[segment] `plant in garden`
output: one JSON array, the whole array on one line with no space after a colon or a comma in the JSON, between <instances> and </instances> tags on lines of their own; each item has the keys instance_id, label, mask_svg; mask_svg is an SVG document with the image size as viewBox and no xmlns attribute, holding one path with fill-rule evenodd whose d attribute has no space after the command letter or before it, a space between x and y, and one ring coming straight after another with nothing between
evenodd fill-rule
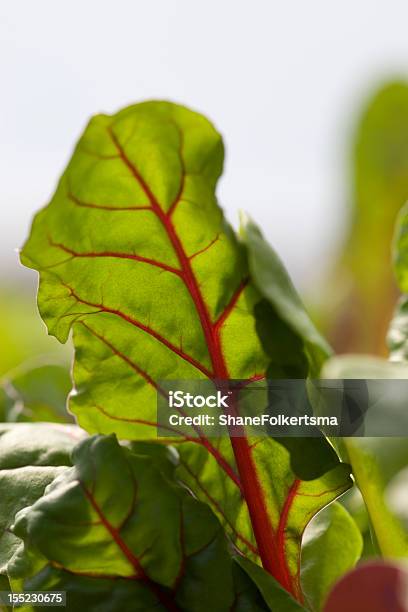
<instances>
[{"instance_id":1,"label":"plant in garden","mask_svg":"<svg viewBox=\"0 0 408 612\"><path fill-rule=\"evenodd\" d=\"M318 375L322 367L334 368L329 348L309 318L283 266L252 221L244 219L238 237L224 219L214 191L222 169L223 147L219 134L205 118L185 108L165 102L150 102L129 107L113 116L99 115L91 120L79 142L50 204L37 215L21 257L23 264L40 271L38 307L50 333L63 343L73 331L75 358L69 407L82 429L67 425L7 424L0 433L0 456L20 477L6 480L10 502L0 521L9 541L2 554L2 568L13 589L67 590L68 609L107 610L303 610L321 610L333 583L356 564L362 549L362 537L351 515L335 500L352 486L351 465L363 495L368 494L362 470L363 460L345 444L334 446L325 438L281 440L251 437L243 428L240 437L208 438L200 430L196 438L157 439L156 399L164 379L238 380L249 382L270 378L302 378ZM402 529L395 518L392 542L384 553L403 555L407 549ZM83 430L96 435L80 440L67 460L67 441L83 436ZM381 540L381 512L369 513L374 531ZM62 437L60 442L35 433L40 427ZM12 453L6 439L11 435L20 441ZM18 456L28 438L28 451ZM17 486L24 487L28 495L22 497Z\"/></svg>"}]
</instances>

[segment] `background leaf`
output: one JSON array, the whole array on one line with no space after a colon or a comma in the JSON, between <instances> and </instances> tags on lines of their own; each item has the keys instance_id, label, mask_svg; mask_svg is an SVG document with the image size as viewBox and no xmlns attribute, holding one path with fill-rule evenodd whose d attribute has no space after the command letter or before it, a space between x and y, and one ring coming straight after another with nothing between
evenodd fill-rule
<instances>
[{"instance_id":1,"label":"background leaf","mask_svg":"<svg viewBox=\"0 0 408 612\"><path fill-rule=\"evenodd\" d=\"M35 297L33 293L31 283L29 293L17 286L8 286L6 279L2 278L0 289L0 335L1 339L0 366L0 378L29 361L40 358L51 363L62 363L68 365L71 355L70 347L61 345L56 339L45 334L43 323L38 317L38 312Z\"/></svg>"},{"instance_id":2,"label":"background leaf","mask_svg":"<svg viewBox=\"0 0 408 612\"><path fill-rule=\"evenodd\" d=\"M74 421L66 409L67 397L71 387L71 381L68 368L60 365L39 364L35 366L31 363L26 366L22 366L4 376L0 383L0 417L2 421L15 422L31 422L40 421L68 423Z\"/></svg>"},{"instance_id":3,"label":"background leaf","mask_svg":"<svg viewBox=\"0 0 408 612\"><path fill-rule=\"evenodd\" d=\"M408 582L408 574L404 565L390 564L392 563L376 562L363 564L347 574L336 584L329 596L323 612L359 612L363 610L370 610L370 612L406 612L408 608L407 588Z\"/></svg>"},{"instance_id":4,"label":"background leaf","mask_svg":"<svg viewBox=\"0 0 408 612\"><path fill-rule=\"evenodd\" d=\"M364 500L371 523L376 544L383 555L393 557L406 556L408 552L408 536L398 519L388 506L385 497L385 490L386 482L383 475L379 459L375 453L375 446L370 438L349 437L341 439L340 445L345 453L345 458L351 464L354 477ZM333 358L326 363L322 371L322 378L387 379L398 379L407 377L407 368L405 364L394 363L375 358L360 356L345 356ZM397 437L395 441L387 440L387 448L391 454L393 451L393 443L398 450L400 442Z\"/></svg>"},{"instance_id":5,"label":"background leaf","mask_svg":"<svg viewBox=\"0 0 408 612\"><path fill-rule=\"evenodd\" d=\"M395 362L408 362L408 300L406 297L402 297L398 302L388 331L387 340L390 353L390 358Z\"/></svg>"},{"instance_id":6,"label":"background leaf","mask_svg":"<svg viewBox=\"0 0 408 612\"><path fill-rule=\"evenodd\" d=\"M407 238L408 222L408 205L405 205L401 210L397 220L393 246L393 256L395 272L400 289L404 295L399 301L396 307L393 318L389 327L387 340L391 358L393 361L404 362L408 362L408 348L407 344L408 334L408 301L407 297L408 289L408 242Z\"/></svg>"},{"instance_id":7,"label":"background leaf","mask_svg":"<svg viewBox=\"0 0 408 612\"><path fill-rule=\"evenodd\" d=\"M309 364L309 371L311 376L318 376L322 365L332 352L328 344L317 330L306 311L304 306L287 272L275 251L264 239L260 230L251 219L244 216L241 223L241 234L247 249L250 274L256 287L276 311L279 317L299 338L303 346L303 352ZM281 356L282 362L285 363L285 356Z\"/></svg>"},{"instance_id":8,"label":"background leaf","mask_svg":"<svg viewBox=\"0 0 408 612\"><path fill-rule=\"evenodd\" d=\"M313 610L321 611L329 592L337 580L354 567L360 557L363 547L363 541L359 530L354 521L345 508L340 504L335 502L329 505L316 515L307 527L302 544L302 567L301 574L302 584L306 598Z\"/></svg>"},{"instance_id":9,"label":"background leaf","mask_svg":"<svg viewBox=\"0 0 408 612\"><path fill-rule=\"evenodd\" d=\"M326 289L320 292L324 300L323 308L326 314L325 328L336 352L364 352L373 354L386 355L385 338L388 326L398 295L390 260L390 245L398 212L408 198L408 84L403 81L395 81L382 86L368 101L356 125L352 155L352 202L349 212L349 228L337 266L329 274Z\"/></svg>"},{"instance_id":10,"label":"background leaf","mask_svg":"<svg viewBox=\"0 0 408 612\"><path fill-rule=\"evenodd\" d=\"M324 362L331 353L330 347L317 330L307 313L303 304L286 270L274 250L264 239L260 230L252 220L244 216L241 221L241 234L247 249L250 274L256 287L267 302L269 308L268 325L275 328L271 344L272 350L277 352L276 358L271 364L267 372L268 378L284 378L306 376L317 377ZM336 466L339 461L335 452L325 439L317 437L313 438L276 438L277 442L284 445L290 452L292 470L300 479L311 480L317 478ZM276 341L276 330L280 326L286 330L280 345ZM300 355L307 366L302 368L300 364L291 363L293 359L300 360ZM294 344L287 341L290 337L297 338Z\"/></svg>"},{"instance_id":11,"label":"background leaf","mask_svg":"<svg viewBox=\"0 0 408 612\"><path fill-rule=\"evenodd\" d=\"M7 564L21 542L12 532L10 528L17 512L26 506L35 502L43 493L47 485L70 465L70 454L73 447L83 435L80 431L70 426L58 426L57 430L54 425L35 424L7 425L0 425L0 490L2 490L0 508L0 574L5 575Z\"/></svg>"}]
</instances>

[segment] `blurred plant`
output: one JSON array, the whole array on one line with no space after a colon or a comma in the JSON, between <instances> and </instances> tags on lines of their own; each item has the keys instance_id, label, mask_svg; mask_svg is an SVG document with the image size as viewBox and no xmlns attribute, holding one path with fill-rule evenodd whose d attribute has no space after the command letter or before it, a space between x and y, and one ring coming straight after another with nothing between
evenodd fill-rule
<instances>
[{"instance_id":1,"label":"blurred plant","mask_svg":"<svg viewBox=\"0 0 408 612\"><path fill-rule=\"evenodd\" d=\"M365 543L363 556L370 557L380 553L386 557L406 556L408 519L406 509L408 505L407 476L408 454L407 438L354 438L344 440L341 449L342 457L351 463L358 487L344 497L343 501L359 525ZM408 205L404 205L399 214L393 244L392 258L399 289L402 293L389 327L387 337L391 360L355 355L348 355L333 357L324 363L322 377L333 378L377 379L390 378L400 379L407 378L408 350L408 319L407 315L408 291ZM398 396L395 401L402 401Z\"/></svg>"},{"instance_id":2,"label":"blurred plant","mask_svg":"<svg viewBox=\"0 0 408 612\"><path fill-rule=\"evenodd\" d=\"M329 595L323 612L385 612L405 612L408 608L408 573L406 567L402 564L377 561L361 565L344 576L336 585Z\"/></svg>"},{"instance_id":3,"label":"blurred plant","mask_svg":"<svg viewBox=\"0 0 408 612\"><path fill-rule=\"evenodd\" d=\"M390 251L390 245L397 213L408 198L408 84L404 82L392 82L379 90L369 102L362 114L355 134L352 158L353 168L352 206L349 212L350 222L342 253L328 283L328 289L324 293L323 316L325 328L330 341L337 352L363 352L386 355L385 337L388 325L398 294L392 271Z\"/></svg>"},{"instance_id":4,"label":"blurred plant","mask_svg":"<svg viewBox=\"0 0 408 612\"><path fill-rule=\"evenodd\" d=\"M71 347L63 346L54 339L44 333L44 326L39 318L34 296L20 288L2 285L0 291L0 336L1 340L0 361L0 380L11 371L32 359L37 359L42 356L44 360L50 363L64 363L68 365L71 355Z\"/></svg>"},{"instance_id":5,"label":"blurred plant","mask_svg":"<svg viewBox=\"0 0 408 612\"><path fill-rule=\"evenodd\" d=\"M33 422L38 421L65 422L73 422L73 418L69 414L66 409L67 396L71 388L71 381L68 369L64 365L48 364L43 364L38 360L33 362L29 362L4 376L0 381L0 421L7 422Z\"/></svg>"}]
</instances>

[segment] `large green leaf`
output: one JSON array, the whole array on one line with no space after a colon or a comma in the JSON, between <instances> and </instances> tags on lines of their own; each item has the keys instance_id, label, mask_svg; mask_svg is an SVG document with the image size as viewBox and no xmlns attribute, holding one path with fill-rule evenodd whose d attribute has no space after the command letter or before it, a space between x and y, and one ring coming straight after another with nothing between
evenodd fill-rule
<instances>
[{"instance_id":1,"label":"large green leaf","mask_svg":"<svg viewBox=\"0 0 408 612\"><path fill-rule=\"evenodd\" d=\"M42 495L46 486L58 475L70 466L70 454L73 447L83 435L79 430L70 426L59 426L39 424L18 424L5 426L0 424L0 489L1 493L0 514L0 574L4 574L8 561L20 544L20 540L11 532L10 528L17 512L26 506L30 505Z\"/></svg>"},{"instance_id":2,"label":"large green leaf","mask_svg":"<svg viewBox=\"0 0 408 612\"><path fill-rule=\"evenodd\" d=\"M358 528L351 516L343 506L335 502L324 509L313 519L306 530L302 550L302 583L307 600L313 610L321 611L328 594L335 583L345 573L353 568L361 556L363 545L362 537Z\"/></svg>"},{"instance_id":3,"label":"large green leaf","mask_svg":"<svg viewBox=\"0 0 408 612\"><path fill-rule=\"evenodd\" d=\"M88 428L106 430L123 428L126 437L151 436L145 424L127 421L112 423L109 414L123 418L134 417L134 405L149 405L154 419L157 379L207 377L249 379L263 374L269 361L256 332L253 309L261 297L248 280L244 254L217 205L214 188L222 167L223 149L220 136L204 118L182 107L165 103L145 103L125 109L113 117L97 116L92 119L79 143L50 204L36 216L31 235L22 252L22 263L41 271L38 305L50 332L65 343L71 326L75 331L76 358L75 374L77 392L71 400L71 408Z\"/></svg>"},{"instance_id":4,"label":"large green leaf","mask_svg":"<svg viewBox=\"0 0 408 612\"><path fill-rule=\"evenodd\" d=\"M268 610L258 590L238 569L229 553L223 530L209 508L192 497L187 490L164 477L147 456L135 453L119 445L114 437L95 436L80 443L73 451L73 468L65 471L47 488L43 497L17 515L12 531L25 542L7 565L13 588L67 591L67 611L86 610L90 612L113 610L182 610L191 611Z\"/></svg>"},{"instance_id":5,"label":"large green leaf","mask_svg":"<svg viewBox=\"0 0 408 612\"><path fill-rule=\"evenodd\" d=\"M267 375L300 377L308 375L310 368L303 342L249 279L245 251L226 222L216 200L215 187L222 168L223 148L220 136L206 119L180 106L162 102L151 102L129 107L111 117L99 114L90 121L49 205L36 216L30 237L22 252L22 262L40 271L39 308L50 332L64 343L72 327L76 354L74 367L75 389L69 405L83 427L90 432L115 433L121 438L139 439L156 437L156 398L162 379L227 379L260 380ZM303 486L292 473L288 452L273 440L259 444L245 436L215 442L201 436L183 446L183 463L187 466L182 474L196 494L203 496L200 482L195 482L197 463L206 462L207 500L223 520L234 541L241 524L245 524L244 547L293 594L300 598L297 560L292 555L299 550L301 534L311 515L350 485L346 467L338 465L318 480L316 497L301 492Z\"/></svg>"}]
</instances>

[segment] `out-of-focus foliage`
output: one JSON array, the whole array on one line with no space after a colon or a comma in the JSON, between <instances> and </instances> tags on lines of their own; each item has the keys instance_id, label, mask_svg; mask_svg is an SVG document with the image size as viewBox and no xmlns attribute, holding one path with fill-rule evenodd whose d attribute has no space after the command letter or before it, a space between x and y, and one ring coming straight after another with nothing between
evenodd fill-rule
<instances>
[{"instance_id":1,"label":"out-of-focus foliage","mask_svg":"<svg viewBox=\"0 0 408 612\"><path fill-rule=\"evenodd\" d=\"M40 421L63 422L70 422L74 420L66 410L67 396L71 388L71 381L68 369L61 365L38 364L34 367L22 367L17 369L0 379L0 420L7 422L31 422Z\"/></svg>"},{"instance_id":2,"label":"out-of-focus foliage","mask_svg":"<svg viewBox=\"0 0 408 612\"><path fill-rule=\"evenodd\" d=\"M353 467L353 472L361 492L356 488L342 500L352 514L359 526L364 538L364 557L374 556L379 549L385 556L398 556L406 554L408 542L407 487L408 446L406 438L353 438L344 441L344 449ZM373 357L357 355L337 356L325 363L322 374L326 378L389 378L402 379L408 377L407 340L408 336L407 315L407 295L408 290L407 271L408 267L407 226L408 211L406 206L400 211L393 244L393 260L399 288L404 295L401 299L391 323L388 334L388 339L391 361ZM406 409L402 398L395 397L396 401L401 401L402 409ZM370 536L370 531L375 534L374 545ZM389 415L393 412L390 404Z\"/></svg>"},{"instance_id":3,"label":"out-of-focus foliage","mask_svg":"<svg viewBox=\"0 0 408 612\"><path fill-rule=\"evenodd\" d=\"M406 204L401 211L399 216L394 238L394 248L393 257L396 276L399 287L403 295L399 301L390 326L387 339L392 361L397 361L408 362L408 204Z\"/></svg>"},{"instance_id":4,"label":"out-of-focus foliage","mask_svg":"<svg viewBox=\"0 0 408 612\"><path fill-rule=\"evenodd\" d=\"M14 368L18 367L29 359L36 358L40 355L49 356L49 362L62 361L68 363L71 349L61 345L53 338L46 335L44 326L39 318L34 295L17 288L12 289L1 285L0 290L0 378Z\"/></svg>"},{"instance_id":5,"label":"out-of-focus foliage","mask_svg":"<svg viewBox=\"0 0 408 612\"><path fill-rule=\"evenodd\" d=\"M350 225L342 253L329 281L328 290L324 297L325 325L330 340L336 351L341 352L355 351L376 354L386 354L385 335L397 296L397 291L392 272L390 248L396 216L401 207L408 198L408 84L403 82L393 82L380 89L369 102L362 114L355 133L352 158L353 167L352 208L350 212Z\"/></svg>"},{"instance_id":6,"label":"out-of-focus foliage","mask_svg":"<svg viewBox=\"0 0 408 612\"><path fill-rule=\"evenodd\" d=\"M359 516L355 517L365 537L370 526L375 545L381 554L388 557L402 557L408 555L408 533L404 528L399 517L388 504L387 487L388 480L384 476L390 478L407 464L408 454L406 442L401 450L401 438L354 438L336 439L335 443L339 449L343 459L348 461L352 466L353 474L367 509L367 517L362 517L360 504L354 504L354 509ZM408 371L404 364L394 364L384 360L361 356L352 355L334 357L326 362L322 371L322 378L357 379L403 379L408 377ZM384 461L384 453L380 452L382 446L388 450L388 454L394 457L394 462ZM347 508L353 510L353 504Z\"/></svg>"},{"instance_id":7,"label":"out-of-focus foliage","mask_svg":"<svg viewBox=\"0 0 408 612\"><path fill-rule=\"evenodd\" d=\"M362 611L377 612L405 612L408 608L407 586L408 582L408 573L405 565L376 561L361 565L344 576L335 586L328 598L324 607L324 612L358 612Z\"/></svg>"},{"instance_id":8,"label":"out-of-focus foliage","mask_svg":"<svg viewBox=\"0 0 408 612\"><path fill-rule=\"evenodd\" d=\"M0 287L0 422L28 422L33 421L72 422L73 418L66 410L67 395L72 386L69 373L69 360L72 350L69 346L62 347L55 339L45 334L44 326L39 319L34 297L30 298L26 292L17 288Z\"/></svg>"},{"instance_id":9,"label":"out-of-focus foliage","mask_svg":"<svg viewBox=\"0 0 408 612\"><path fill-rule=\"evenodd\" d=\"M316 515L306 529L303 540L302 553L301 579L306 596L311 608L321 610L328 593L337 580L346 572L352 569L359 560L362 552L363 543L361 534L355 522L340 503L334 502L326 507Z\"/></svg>"}]
</instances>

